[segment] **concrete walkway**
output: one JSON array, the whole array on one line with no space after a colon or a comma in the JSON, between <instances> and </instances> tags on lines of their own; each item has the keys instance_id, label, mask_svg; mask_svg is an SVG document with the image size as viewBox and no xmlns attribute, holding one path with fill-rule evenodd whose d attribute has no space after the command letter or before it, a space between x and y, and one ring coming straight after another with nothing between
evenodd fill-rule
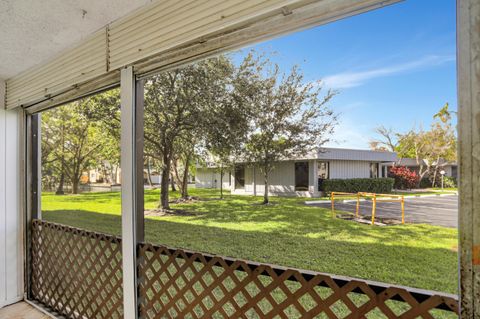
<instances>
[{"instance_id":1,"label":"concrete walkway","mask_svg":"<svg viewBox=\"0 0 480 319\"><path fill-rule=\"evenodd\" d=\"M422 197L405 197L405 221L408 223L424 223L447 227L458 227L458 195ZM400 203L394 202L377 202L376 216L383 218L401 219L401 212ZM334 205L337 211L355 212L356 206L356 201L339 202ZM360 201L360 214L363 216L371 216L372 201ZM330 201L326 202L311 204L312 205L328 208L332 207Z\"/></svg>"}]
</instances>

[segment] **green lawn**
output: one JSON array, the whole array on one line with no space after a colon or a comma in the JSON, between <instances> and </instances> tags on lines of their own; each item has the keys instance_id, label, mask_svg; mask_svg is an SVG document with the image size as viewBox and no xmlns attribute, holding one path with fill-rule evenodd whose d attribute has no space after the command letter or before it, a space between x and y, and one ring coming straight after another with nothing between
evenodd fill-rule
<instances>
[{"instance_id":1,"label":"green lawn","mask_svg":"<svg viewBox=\"0 0 480 319\"><path fill-rule=\"evenodd\" d=\"M227 195L225 200L218 200L218 192L212 190L192 189L190 194L201 197L202 201L186 204L172 205L196 213L190 216L148 217L145 221L146 241L234 257L318 271L453 293L457 293L457 230L427 225L410 225L377 227L332 218L329 210L304 205L305 198L272 198L273 205L265 206L259 205L260 199L250 196L237 196ZM57 196L45 193L42 198L43 217L47 220L106 233L120 234L120 192ZM145 209L155 208L159 197L159 190L148 190L145 195Z\"/></svg>"}]
</instances>

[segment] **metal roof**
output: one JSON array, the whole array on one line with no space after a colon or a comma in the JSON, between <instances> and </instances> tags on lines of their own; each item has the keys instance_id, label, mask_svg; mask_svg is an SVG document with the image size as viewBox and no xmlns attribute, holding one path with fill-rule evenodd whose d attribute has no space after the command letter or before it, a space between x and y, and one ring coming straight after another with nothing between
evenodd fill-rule
<instances>
[{"instance_id":1,"label":"metal roof","mask_svg":"<svg viewBox=\"0 0 480 319\"><path fill-rule=\"evenodd\" d=\"M383 151L364 150L358 149L329 148L323 147L325 148L320 148L317 154L317 159L332 160L351 160L362 161L385 162L393 162L397 160L397 154L393 152Z\"/></svg>"},{"instance_id":2,"label":"metal roof","mask_svg":"<svg viewBox=\"0 0 480 319\"><path fill-rule=\"evenodd\" d=\"M389 162L389 163L397 161L397 154L393 152L353 149L331 148L322 147L316 152L308 154L303 156L299 156L282 160L280 161L287 161L310 160L314 159L327 160L345 160L358 161L381 162ZM209 157L206 164L199 165L197 162L197 167L216 167L213 158ZM238 158L235 163L244 163L246 162Z\"/></svg>"},{"instance_id":3,"label":"metal roof","mask_svg":"<svg viewBox=\"0 0 480 319\"><path fill-rule=\"evenodd\" d=\"M419 164L415 158L400 158L397 160L397 164L403 166L419 166ZM444 159L441 158L438 163L444 166L455 166L458 164L455 162L449 162ZM426 161L423 159L418 160L423 163L421 164L423 165L427 165Z\"/></svg>"}]
</instances>

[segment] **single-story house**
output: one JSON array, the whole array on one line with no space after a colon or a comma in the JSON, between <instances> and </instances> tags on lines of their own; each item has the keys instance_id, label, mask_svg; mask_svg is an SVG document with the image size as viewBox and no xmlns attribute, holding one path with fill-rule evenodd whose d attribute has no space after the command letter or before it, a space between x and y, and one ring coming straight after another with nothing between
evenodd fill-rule
<instances>
[{"instance_id":1,"label":"single-story house","mask_svg":"<svg viewBox=\"0 0 480 319\"><path fill-rule=\"evenodd\" d=\"M387 177L386 164L397 160L397 154L392 152L352 149L330 148L321 148L315 153L305 157L277 162L269 177L269 194L274 195L293 196L316 197L320 196L320 189L322 181L326 179L372 178ZM259 166L252 163L238 163L233 170L225 173L223 177L223 188L231 190L233 194L259 195L264 194L264 178ZM196 188L220 188L220 171L212 165L197 166L196 181Z\"/></svg>"}]
</instances>

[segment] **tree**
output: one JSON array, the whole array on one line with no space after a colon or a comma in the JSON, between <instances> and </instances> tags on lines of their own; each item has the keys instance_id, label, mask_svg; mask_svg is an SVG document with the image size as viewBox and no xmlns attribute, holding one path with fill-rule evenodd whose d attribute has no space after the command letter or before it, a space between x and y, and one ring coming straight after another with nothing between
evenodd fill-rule
<instances>
[{"instance_id":1,"label":"tree","mask_svg":"<svg viewBox=\"0 0 480 319\"><path fill-rule=\"evenodd\" d=\"M263 174L265 186L263 204L269 204L269 175L277 161L305 155L312 151L317 151L322 144L328 141L328 134L332 133L336 118L332 111L327 108L327 104L334 94L331 90L321 97L321 83L304 83L303 75L296 66L287 74L282 74L277 64L272 64L265 57L255 57L251 53L242 64L252 65L256 71L252 74L247 84L240 92L252 107L250 109L252 113L250 119L252 126L247 137L245 151L245 158L247 162L258 163Z\"/></svg>"},{"instance_id":2,"label":"tree","mask_svg":"<svg viewBox=\"0 0 480 319\"><path fill-rule=\"evenodd\" d=\"M105 127L105 121L100 121L95 123L94 132L97 141L101 146L96 154L95 159L95 166L101 169L106 182L112 184L117 184L117 174L120 167L120 140L113 135L109 129Z\"/></svg>"},{"instance_id":3,"label":"tree","mask_svg":"<svg viewBox=\"0 0 480 319\"><path fill-rule=\"evenodd\" d=\"M173 175L173 179L179 187L182 200L183 199L188 199L188 182L189 172L196 156L195 155L195 148L200 138L198 129L185 133L174 147L174 152L172 162Z\"/></svg>"},{"instance_id":4,"label":"tree","mask_svg":"<svg viewBox=\"0 0 480 319\"><path fill-rule=\"evenodd\" d=\"M257 63L252 57L248 56L241 65L234 70L229 88L229 90L220 91L216 96L216 100L205 116L204 134L205 138L204 152L203 157L208 157L208 162L213 162L220 177L220 198L223 199L223 180L225 173L233 168L236 159L242 154L246 139L251 127L252 107L254 107L250 102L248 98L248 84L251 78L256 72L255 67Z\"/></svg>"},{"instance_id":5,"label":"tree","mask_svg":"<svg viewBox=\"0 0 480 319\"><path fill-rule=\"evenodd\" d=\"M434 121L431 125L429 130L425 130L421 127L412 129L405 133L398 133L386 128L382 126L377 128L376 131L380 138L371 140L370 145L372 149L396 151L400 158L414 158L419 168L418 174L419 176L419 182L428 175L431 175L432 183L432 187L435 183L437 174L439 170L449 162L456 160L456 137L454 128L452 125L452 112L450 112L448 102L433 116Z\"/></svg>"},{"instance_id":6,"label":"tree","mask_svg":"<svg viewBox=\"0 0 480 319\"><path fill-rule=\"evenodd\" d=\"M120 141L121 116L120 103L120 90L116 88L92 96L85 100L84 107L81 109L82 115L92 122L98 122L102 123L103 129L107 131L113 140Z\"/></svg>"},{"instance_id":7,"label":"tree","mask_svg":"<svg viewBox=\"0 0 480 319\"><path fill-rule=\"evenodd\" d=\"M429 138L433 140L432 147L432 153L434 153L436 157L433 162L433 168L432 187L435 186L437 176L440 170L451 161L456 161L457 149L457 140L454 127L451 122L452 120L452 115L449 109L449 105L447 102L434 116L435 121L432 125Z\"/></svg>"},{"instance_id":8,"label":"tree","mask_svg":"<svg viewBox=\"0 0 480 319\"><path fill-rule=\"evenodd\" d=\"M81 109L82 115L95 124L98 142L102 144L96 158L97 167L101 168L104 176L108 179L111 184L117 183L117 174L120 167L120 134L121 120L120 116L121 112L120 107L120 90L116 88L92 96L85 100L84 107Z\"/></svg>"},{"instance_id":9,"label":"tree","mask_svg":"<svg viewBox=\"0 0 480 319\"><path fill-rule=\"evenodd\" d=\"M78 194L80 179L84 171L92 167L94 157L101 145L95 135L94 123L83 114L82 110L87 102L87 98L62 106L53 109L42 114L42 143L49 152L46 156L54 164L55 170L59 177L59 187L56 194L62 194L64 179L67 178L72 185L72 194Z\"/></svg>"},{"instance_id":10,"label":"tree","mask_svg":"<svg viewBox=\"0 0 480 319\"><path fill-rule=\"evenodd\" d=\"M192 132L200 132L204 122L204 117L215 104L218 94L226 89L234 67L230 60L224 56L219 56L175 70L163 72L149 79L145 85L145 146L146 154L162 162L162 171L160 205L161 209L170 209L169 202L168 184L175 152L175 146L182 142L189 143Z\"/></svg>"},{"instance_id":11,"label":"tree","mask_svg":"<svg viewBox=\"0 0 480 319\"><path fill-rule=\"evenodd\" d=\"M370 140L369 145L372 150L384 151L395 152L397 148L398 144L398 134L394 132L392 128L387 128L383 125L378 127L374 130L377 135L379 135L379 138Z\"/></svg>"},{"instance_id":12,"label":"tree","mask_svg":"<svg viewBox=\"0 0 480 319\"><path fill-rule=\"evenodd\" d=\"M399 160L397 164L401 165L402 158L409 158L414 157L410 144L405 143L405 137L403 134L396 132L391 128L387 128L382 125L374 129L374 130L378 137L370 140L369 143L370 149L378 151L383 151L396 152L399 158Z\"/></svg>"}]
</instances>

